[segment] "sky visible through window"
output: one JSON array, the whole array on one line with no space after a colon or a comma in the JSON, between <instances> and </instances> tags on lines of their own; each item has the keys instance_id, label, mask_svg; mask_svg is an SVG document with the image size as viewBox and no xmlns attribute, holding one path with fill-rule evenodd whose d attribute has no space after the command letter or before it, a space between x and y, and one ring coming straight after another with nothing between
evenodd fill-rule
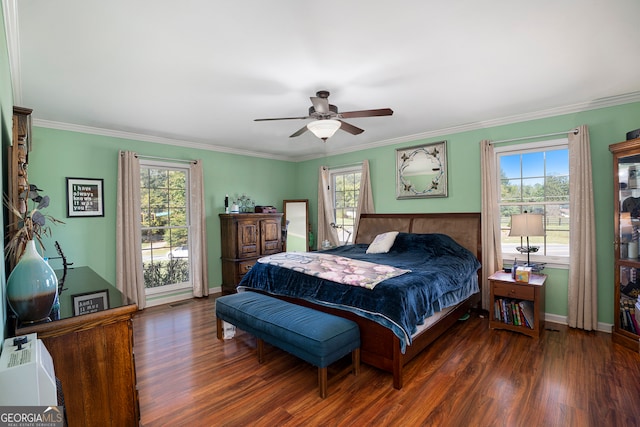
<instances>
[{"instance_id":1,"label":"sky visible through window","mask_svg":"<svg viewBox=\"0 0 640 427\"><path fill-rule=\"evenodd\" d=\"M532 177L538 177L537 183L543 184L543 178L545 174L545 154L546 156L546 174L554 176L561 175L568 175L569 171L568 150L565 149L561 150L555 150L543 152L526 153L522 154L522 166L520 162L520 154L501 156L500 163L500 168L507 178ZM522 167L522 176L521 173L521 165Z\"/></svg>"}]
</instances>

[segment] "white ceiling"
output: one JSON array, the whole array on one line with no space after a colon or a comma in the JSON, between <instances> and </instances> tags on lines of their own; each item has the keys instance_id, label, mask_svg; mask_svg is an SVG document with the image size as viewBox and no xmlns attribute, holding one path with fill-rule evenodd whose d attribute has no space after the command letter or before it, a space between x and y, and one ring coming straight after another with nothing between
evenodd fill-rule
<instances>
[{"instance_id":1,"label":"white ceiling","mask_svg":"<svg viewBox=\"0 0 640 427\"><path fill-rule=\"evenodd\" d=\"M608 98L622 102L640 100L640 0L449 0L376 0L340 1L250 0L234 1L182 0L3 0L16 104L34 109L35 124L125 135L136 134L140 139L288 159L304 159L414 139L453 129L463 129L558 112L575 105L586 108ZM306 116L312 95L323 89L331 91L330 102L343 111L392 107L395 115L346 120L366 131L357 136L341 131L324 143L308 132L297 138L288 137L311 120L253 122L254 118Z\"/></svg>"}]
</instances>

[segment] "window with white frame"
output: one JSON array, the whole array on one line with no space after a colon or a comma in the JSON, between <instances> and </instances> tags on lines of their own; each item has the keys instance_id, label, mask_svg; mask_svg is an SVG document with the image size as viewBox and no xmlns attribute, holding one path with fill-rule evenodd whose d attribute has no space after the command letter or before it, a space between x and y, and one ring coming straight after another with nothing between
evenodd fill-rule
<instances>
[{"instance_id":1,"label":"window with white frame","mask_svg":"<svg viewBox=\"0 0 640 427\"><path fill-rule=\"evenodd\" d=\"M508 262L517 257L523 259L515 247L526 246L526 238L509 236L512 215L526 212L543 215L544 236L529 236L529 245L539 247L539 251L531 254L531 261L558 264L569 264L569 179L569 159L567 139L512 145L495 148L497 164L499 169L498 185L501 226L501 239L503 259Z\"/></svg>"},{"instance_id":2,"label":"window with white frame","mask_svg":"<svg viewBox=\"0 0 640 427\"><path fill-rule=\"evenodd\" d=\"M359 196L362 167L358 167L342 168L331 171L331 179L333 192L334 208L334 216L335 220L333 225L336 229L341 244L348 244L353 242L353 232L357 209L357 205Z\"/></svg>"},{"instance_id":3,"label":"window with white frame","mask_svg":"<svg viewBox=\"0 0 640 427\"><path fill-rule=\"evenodd\" d=\"M141 242L145 287L147 295L191 287L190 280L192 268L189 254L190 238L188 195L189 181L189 168L182 165L165 162L149 161L141 161L140 167L141 227Z\"/></svg>"}]
</instances>

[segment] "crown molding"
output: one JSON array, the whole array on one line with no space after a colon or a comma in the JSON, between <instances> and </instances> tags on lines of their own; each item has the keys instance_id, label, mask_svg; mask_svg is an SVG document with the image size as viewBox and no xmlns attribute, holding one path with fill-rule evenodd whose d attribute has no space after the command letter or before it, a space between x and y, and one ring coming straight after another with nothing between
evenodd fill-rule
<instances>
[{"instance_id":1,"label":"crown molding","mask_svg":"<svg viewBox=\"0 0 640 427\"><path fill-rule=\"evenodd\" d=\"M564 106L496 119L466 124L415 134L350 147L346 149L338 150L323 154L297 157L289 157L233 148L148 135L51 121L34 118L33 124L40 127L106 136L115 138L136 140L182 147L276 160L296 162L301 162L329 156L335 156L363 150L410 142L453 134L540 119L626 104L640 101L640 91L627 94L603 98L591 101Z\"/></svg>"},{"instance_id":2,"label":"crown molding","mask_svg":"<svg viewBox=\"0 0 640 427\"><path fill-rule=\"evenodd\" d=\"M636 102L640 102L640 91L626 94L602 98L590 101L528 113L510 116L484 121L471 123L415 134L380 141L364 145L354 146L347 149L339 150L330 153L331 156L345 154L366 149L369 149L410 142L464 132L506 125L586 111L632 103ZM326 157L326 155L314 155L310 156L298 157L292 161L300 162Z\"/></svg>"},{"instance_id":3,"label":"crown molding","mask_svg":"<svg viewBox=\"0 0 640 427\"><path fill-rule=\"evenodd\" d=\"M231 154L275 160L292 161L289 157L274 155L266 153L238 149L227 147L168 138L130 132L105 129L101 128L58 122L34 118L33 123L34 126L52 129L76 132L102 136L148 142L181 147L226 153Z\"/></svg>"}]
</instances>

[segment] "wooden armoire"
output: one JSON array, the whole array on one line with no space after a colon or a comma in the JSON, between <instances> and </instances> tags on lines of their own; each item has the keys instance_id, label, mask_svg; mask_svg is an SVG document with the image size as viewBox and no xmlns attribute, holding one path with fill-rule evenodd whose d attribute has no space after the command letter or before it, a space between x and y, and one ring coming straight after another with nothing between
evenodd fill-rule
<instances>
[{"instance_id":1,"label":"wooden armoire","mask_svg":"<svg viewBox=\"0 0 640 427\"><path fill-rule=\"evenodd\" d=\"M282 213L240 213L236 214L220 214L221 232L222 266L222 294L236 293L236 287L242 278L251 268L260 257L281 252L282 248Z\"/></svg>"}]
</instances>

